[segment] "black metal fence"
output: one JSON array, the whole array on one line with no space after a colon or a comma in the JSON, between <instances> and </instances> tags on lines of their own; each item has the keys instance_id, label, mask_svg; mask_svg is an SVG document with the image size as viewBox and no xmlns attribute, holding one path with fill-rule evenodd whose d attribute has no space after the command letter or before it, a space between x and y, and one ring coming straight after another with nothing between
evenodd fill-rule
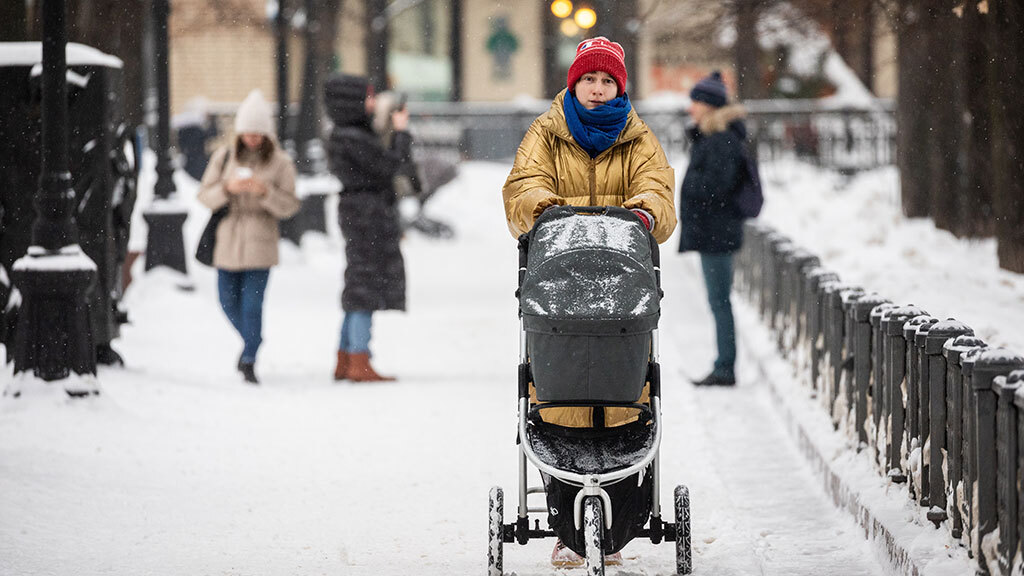
<instances>
[{"instance_id":1,"label":"black metal fence","mask_svg":"<svg viewBox=\"0 0 1024 576\"><path fill-rule=\"evenodd\" d=\"M1020 574L1024 541L1024 498L1020 497L1024 467L1024 355L986 346L967 325L952 319L939 320L918 307L893 303L880 295L841 281L837 274L821 266L820 260L768 226L753 222L746 225L746 241L737 258L737 288L758 307L762 318L776 336L780 353L794 363L799 380L811 389L838 429L845 432L851 449L869 452L879 473L895 483L908 483L909 492L937 528L947 530L979 563L979 574Z\"/></svg>"},{"instance_id":2,"label":"black metal fence","mask_svg":"<svg viewBox=\"0 0 1024 576\"><path fill-rule=\"evenodd\" d=\"M848 173L893 164L895 157L895 122L891 101L877 99L870 109L836 109L823 106L815 101L780 100L747 101L749 134L762 161L796 158L826 168ZM549 107L546 101L532 101L525 103L410 103L411 126L418 148L456 158L498 160L510 160L532 121ZM636 109L655 133L668 153L686 152L685 128L688 120L687 111L679 104L660 104L639 102Z\"/></svg>"}]
</instances>

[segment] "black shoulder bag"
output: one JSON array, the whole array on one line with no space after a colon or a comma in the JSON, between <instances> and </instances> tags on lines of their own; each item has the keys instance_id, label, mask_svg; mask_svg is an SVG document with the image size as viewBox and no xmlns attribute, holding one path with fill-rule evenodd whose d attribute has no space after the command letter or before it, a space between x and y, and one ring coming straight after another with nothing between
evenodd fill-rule
<instances>
[{"instance_id":1,"label":"black shoulder bag","mask_svg":"<svg viewBox=\"0 0 1024 576\"><path fill-rule=\"evenodd\" d=\"M196 260L202 264L208 266L213 266L213 257L216 239L216 233L219 225L228 212L228 206L227 204L213 212L199 239L195 255ZM222 179L227 164L230 157L230 150L226 151L221 169L221 177Z\"/></svg>"}]
</instances>

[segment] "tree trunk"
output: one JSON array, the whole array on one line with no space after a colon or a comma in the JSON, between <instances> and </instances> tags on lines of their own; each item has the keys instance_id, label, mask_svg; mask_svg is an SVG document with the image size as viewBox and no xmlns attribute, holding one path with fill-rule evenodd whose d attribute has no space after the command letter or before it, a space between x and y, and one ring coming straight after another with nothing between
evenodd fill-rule
<instances>
[{"instance_id":1,"label":"tree trunk","mask_svg":"<svg viewBox=\"0 0 1024 576\"><path fill-rule=\"evenodd\" d=\"M988 69L989 51L987 39L989 18L979 13L973 5L967 5L964 10L962 26L964 64L960 74L961 82L964 86L965 112L964 116L963 145L965 160L965 183L960 203L962 235L968 237L991 237L994 233L993 204L992 192L993 182L991 127L992 104Z\"/></svg>"},{"instance_id":2,"label":"tree trunk","mask_svg":"<svg viewBox=\"0 0 1024 576\"><path fill-rule=\"evenodd\" d=\"M451 0L450 40L449 38L450 50L449 54L451 67L451 83L450 100L457 102L463 100L463 61L462 46L463 24L463 0Z\"/></svg>"},{"instance_id":3,"label":"tree trunk","mask_svg":"<svg viewBox=\"0 0 1024 576\"><path fill-rule=\"evenodd\" d=\"M897 161L900 174L902 207L904 215L908 217L928 217L930 213L929 189L931 182L927 157L925 153L930 137L930 119L924 107L929 97L928 90L929 78L927 57L928 43L923 18L923 0L901 0L898 9L897 39L898 45L897 57L899 73L896 116L897 122Z\"/></svg>"},{"instance_id":4,"label":"tree trunk","mask_svg":"<svg viewBox=\"0 0 1024 576\"><path fill-rule=\"evenodd\" d=\"M959 0L929 0L923 28L927 31L926 71L921 79L927 82L927 100L921 108L931 130L926 149L930 184L928 188L932 220L938 228L961 235L962 219L959 211L962 192L961 180L963 173L960 141L963 112L963 100L960 96L962 83L958 81L962 72L960 37L961 27L953 10Z\"/></svg>"},{"instance_id":5,"label":"tree trunk","mask_svg":"<svg viewBox=\"0 0 1024 576\"><path fill-rule=\"evenodd\" d=\"M1024 274L1024 119L1019 100L1024 91L1024 41L1021 37L1021 31L1024 27L1024 9L1018 0L989 0L990 43L993 48L990 68L993 103L991 131L993 160L995 223L1000 267L1015 272Z\"/></svg>"},{"instance_id":6,"label":"tree trunk","mask_svg":"<svg viewBox=\"0 0 1024 576\"><path fill-rule=\"evenodd\" d=\"M374 88L378 93L387 90L389 85L387 60L388 52L388 33L387 0L366 0L366 43L367 73Z\"/></svg>"},{"instance_id":7,"label":"tree trunk","mask_svg":"<svg viewBox=\"0 0 1024 576\"><path fill-rule=\"evenodd\" d=\"M28 27L26 6L24 0L5 0L0 2L0 42L11 42L24 41L28 40Z\"/></svg>"},{"instance_id":8,"label":"tree trunk","mask_svg":"<svg viewBox=\"0 0 1024 576\"><path fill-rule=\"evenodd\" d=\"M737 96L740 100L763 98L762 81L759 59L759 47L757 37L757 22L761 0L736 0L734 9L736 25L735 61L737 88Z\"/></svg>"}]
</instances>

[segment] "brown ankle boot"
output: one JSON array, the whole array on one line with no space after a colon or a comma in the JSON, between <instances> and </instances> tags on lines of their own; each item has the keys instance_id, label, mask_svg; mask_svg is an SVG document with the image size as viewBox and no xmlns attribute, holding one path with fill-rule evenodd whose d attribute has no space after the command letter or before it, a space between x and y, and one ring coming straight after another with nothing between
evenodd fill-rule
<instances>
[{"instance_id":1,"label":"brown ankle boot","mask_svg":"<svg viewBox=\"0 0 1024 576\"><path fill-rule=\"evenodd\" d=\"M334 375L334 381L340 381L345 379L349 363L349 355L346 351L338 350L337 353L337 360Z\"/></svg>"},{"instance_id":2,"label":"brown ankle boot","mask_svg":"<svg viewBox=\"0 0 1024 576\"><path fill-rule=\"evenodd\" d=\"M355 353L348 356L348 366L345 378L357 382L367 382L394 381L396 378L382 376L377 373L369 363L369 353Z\"/></svg>"}]
</instances>

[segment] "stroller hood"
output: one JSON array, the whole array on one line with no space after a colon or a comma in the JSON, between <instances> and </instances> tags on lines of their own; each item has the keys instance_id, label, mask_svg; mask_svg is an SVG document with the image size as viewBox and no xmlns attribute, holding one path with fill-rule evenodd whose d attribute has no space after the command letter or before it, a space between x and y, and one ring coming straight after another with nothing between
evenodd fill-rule
<instances>
[{"instance_id":1,"label":"stroller hood","mask_svg":"<svg viewBox=\"0 0 1024 576\"><path fill-rule=\"evenodd\" d=\"M520 290L520 306L526 330L533 332L572 334L616 335L646 333L656 328L660 312L660 293L655 267L657 246L638 219L627 210L613 207L590 209L558 207L543 213L527 237L528 246L526 270Z\"/></svg>"}]
</instances>

